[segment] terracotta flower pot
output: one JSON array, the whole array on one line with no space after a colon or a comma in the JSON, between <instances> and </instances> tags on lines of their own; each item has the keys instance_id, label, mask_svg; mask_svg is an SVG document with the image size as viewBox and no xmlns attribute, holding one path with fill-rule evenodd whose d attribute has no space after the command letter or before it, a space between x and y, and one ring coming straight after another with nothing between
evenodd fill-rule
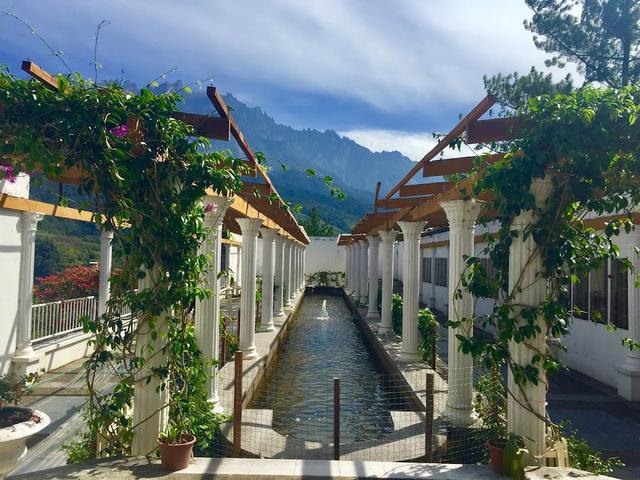
<instances>
[{"instance_id":1,"label":"terracotta flower pot","mask_svg":"<svg viewBox=\"0 0 640 480\"><path fill-rule=\"evenodd\" d=\"M0 428L0 479L4 478L6 474L14 470L19 462L27 452L26 441L32 436L49 425L50 421L49 417L42 412L35 410L20 407L16 408L10 407L14 410L25 412L27 419L18 423L8 426Z\"/></svg>"},{"instance_id":2,"label":"terracotta flower pot","mask_svg":"<svg viewBox=\"0 0 640 480\"><path fill-rule=\"evenodd\" d=\"M489 452L491 466L494 472L498 474L503 474L503 468L504 446L500 441L492 440L485 442ZM498 445L494 445L495 442Z\"/></svg>"},{"instance_id":3,"label":"terracotta flower pot","mask_svg":"<svg viewBox=\"0 0 640 480\"><path fill-rule=\"evenodd\" d=\"M160 451L161 463L163 467L169 470L174 471L180 470L185 468L189 465L192 455L193 446L197 438L193 435L187 434L182 436L179 443L168 443L158 440L159 447Z\"/></svg>"}]
</instances>

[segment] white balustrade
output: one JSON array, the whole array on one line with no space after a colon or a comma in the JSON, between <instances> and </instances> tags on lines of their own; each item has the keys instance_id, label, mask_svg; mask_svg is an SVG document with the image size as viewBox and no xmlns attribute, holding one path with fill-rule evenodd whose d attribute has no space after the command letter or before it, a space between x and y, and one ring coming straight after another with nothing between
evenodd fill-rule
<instances>
[{"instance_id":1,"label":"white balustrade","mask_svg":"<svg viewBox=\"0 0 640 480\"><path fill-rule=\"evenodd\" d=\"M31 341L42 340L76 331L82 329L82 317L88 317L95 320L96 316L97 306L97 298L94 296L64 300L32 305L31 332Z\"/></svg>"}]
</instances>

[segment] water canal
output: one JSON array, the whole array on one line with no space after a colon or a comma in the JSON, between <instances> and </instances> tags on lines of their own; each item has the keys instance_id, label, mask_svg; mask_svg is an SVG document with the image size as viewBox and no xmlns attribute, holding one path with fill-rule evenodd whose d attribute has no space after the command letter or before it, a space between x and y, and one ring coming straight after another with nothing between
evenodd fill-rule
<instances>
[{"instance_id":1,"label":"water canal","mask_svg":"<svg viewBox=\"0 0 640 480\"><path fill-rule=\"evenodd\" d=\"M283 435L310 441L324 442L330 440L333 429L333 376L340 377L341 387L340 403L341 442L355 442L377 439L394 430L390 410L404 409L387 383L372 355L366 346L351 313L341 296L308 294L275 358L267 370L262 389L252 403L251 408L273 410L273 429Z\"/></svg>"}]
</instances>

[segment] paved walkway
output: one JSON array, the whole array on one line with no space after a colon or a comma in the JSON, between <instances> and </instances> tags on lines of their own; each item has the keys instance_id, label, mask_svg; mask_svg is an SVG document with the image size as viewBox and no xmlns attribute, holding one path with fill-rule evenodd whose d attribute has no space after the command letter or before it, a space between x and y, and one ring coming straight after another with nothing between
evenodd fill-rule
<instances>
[{"instance_id":1,"label":"paved walkway","mask_svg":"<svg viewBox=\"0 0 640 480\"><path fill-rule=\"evenodd\" d=\"M72 465L38 473L38 480L61 479L124 480L141 478L150 479L189 479L204 478L224 480L236 479L242 480L325 479L346 480L370 478L429 480L493 480L507 477L498 477L488 466L477 465L412 463L339 461L317 460L294 460L227 458L196 458L186 469L172 473L165 470L159 465L159 461L141 458L89 461L81 465ZM526 476L527 480L606 480L612 477L598 476L572 469L547 467L543 468L528 469ZM19 476L19 480L33 478L30 476Z\"/></svg>"}]
</instances>

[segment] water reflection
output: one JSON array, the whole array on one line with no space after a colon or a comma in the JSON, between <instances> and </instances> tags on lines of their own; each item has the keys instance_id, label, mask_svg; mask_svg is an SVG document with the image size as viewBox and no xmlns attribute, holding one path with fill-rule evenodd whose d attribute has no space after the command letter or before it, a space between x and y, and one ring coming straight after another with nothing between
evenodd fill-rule
<instances>
[{"instance_id":1,"label":"water reflection","mask_svg":"<svg viewBox=\"0 0 640 480\"><path fill-rule=\"evenodd\" d=\"M350 442L374 439L392 431L394 427L388 410L400 408L393 404L393 394L385 386L342 298L318 295L306 297L286 339L280 347L279 355L268 369L264 389L252 404L251 408L273 409L273 428L281 434L311 441L330 441L333 429L333 375L341 378L341 442Z\"/></svg>"}]
</instances>

